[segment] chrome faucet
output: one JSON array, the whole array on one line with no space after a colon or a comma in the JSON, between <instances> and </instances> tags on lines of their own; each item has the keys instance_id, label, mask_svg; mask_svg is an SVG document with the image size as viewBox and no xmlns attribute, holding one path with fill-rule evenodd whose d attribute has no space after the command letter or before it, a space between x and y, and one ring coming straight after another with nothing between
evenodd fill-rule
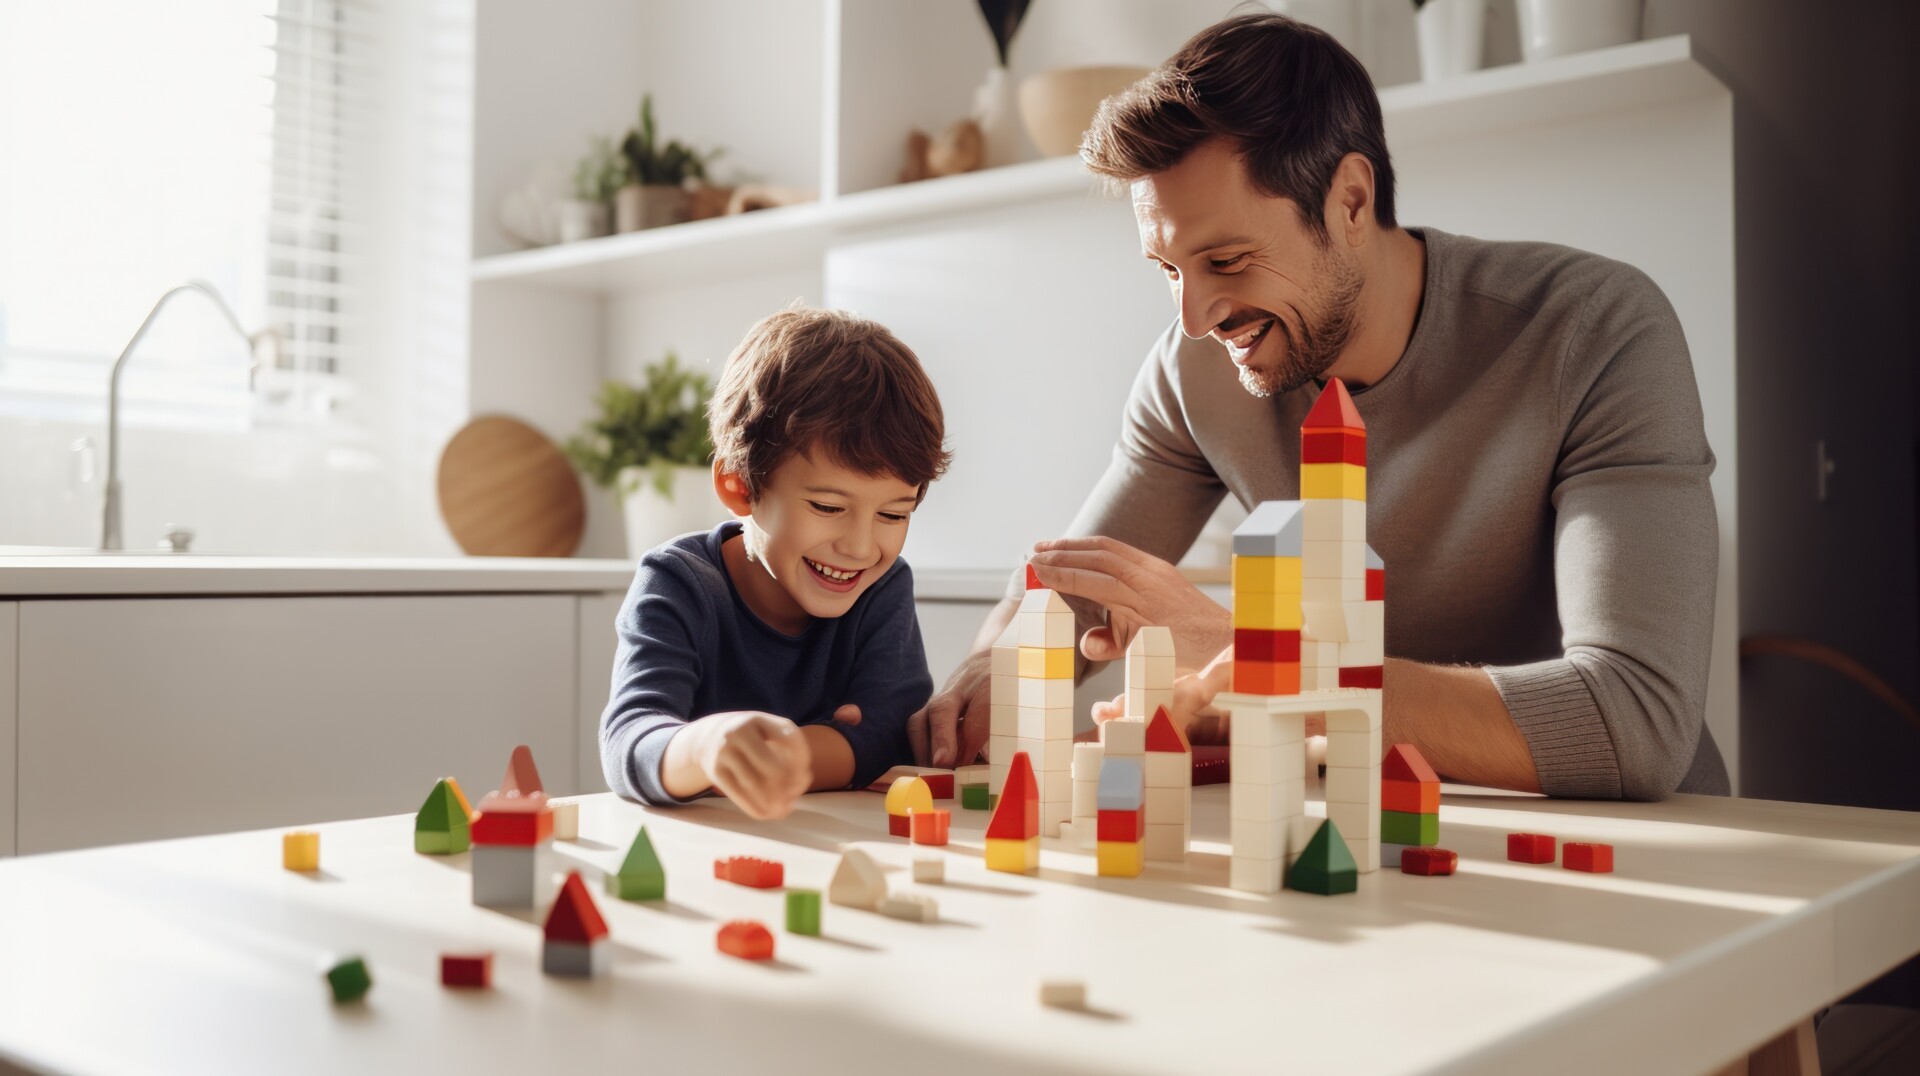
<instances>
[{"instance_id":1,"label":"chrome faucet","mask_svg":"<svg viewBox=\"0 0 1920 1076\"><path fill-rule=\"evenodd\" d=\"M279 338L277 331L270 328L249 335L231 307L213 286L201 280L192 280L166 291L156 302L113 363L109 380L106 478L100 550L123 550L120 512L121 492L118 476L118 398L120 378L124 364L162 309L176 294L195 290L207 297L220 312L227 323L248 344L253 357L248 366L250 390L257 372L262 349L277 349Z\"/></svg>"}]
</instances>

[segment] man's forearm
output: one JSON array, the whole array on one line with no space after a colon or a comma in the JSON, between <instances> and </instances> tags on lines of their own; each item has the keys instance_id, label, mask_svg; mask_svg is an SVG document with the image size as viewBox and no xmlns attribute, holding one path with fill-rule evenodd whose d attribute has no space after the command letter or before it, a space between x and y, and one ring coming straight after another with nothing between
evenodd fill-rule
<instances>
[{"instance_id":1,"label":"man's forearm","mask_svg":"<svg viewBox=\"0 0 1920 1076\"><path fill-rule=\"evenodd\" d=\"M1019 609L1019 603L1011 599L1003 599L991 609L977 633L969 653L980 653L990 649L1013 620Z\"/></svg>"},{"instance_id":2,"label":"man's forearm","mask_svg":"<svg viewBox=\"0 0 1920 1076\"><path fill-rule=\"evenodd\" d=\"M1454 782L1531 792L1541 791L1530 748L1510 716L1496 688L1484 670L1478 667L1429 665L1389 657L1385 664L1384 743L1413 743L1444 778Z\"/></svg>"}]
</instances>

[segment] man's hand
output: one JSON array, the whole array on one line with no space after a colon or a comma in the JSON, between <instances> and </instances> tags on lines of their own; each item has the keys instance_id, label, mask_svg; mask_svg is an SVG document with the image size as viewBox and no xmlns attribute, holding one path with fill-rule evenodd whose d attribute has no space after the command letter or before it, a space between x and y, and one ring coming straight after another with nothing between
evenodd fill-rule
<instances>
[{"instance_id":1,"label":"man's hand","mask_svg":"<svg viewBox=\"0 0 1920 1076\"><path fill-rule=\"evenodd\" d=\"M1232 644L1231 612L1205 596L1170 563L1107 537L1050 540L1037 543L1030 563L1041 582L1060 593L1090 600L1107 608L1109 626L1089 630L1079 643L1082 654L1091 662L1122 659L1136 629L1147 626L1169 627L1175 640L1176 662L1182 668L1197 668Z\"/></svg>"},{"instance_id":2,"label":"man's hand","mask_svg":"<svg viewBox=\"0 0 1920 1076\"><path fill-rule=\"evenodd\" d=\"M991 651L983 650L970 655L957 667L944 688L908 719L908 733L916 764L947 768L970 764L980 755L990 735L991 693Z\"/></svg>"},{"instance_id":3,"label":"man's hand","mask_svg":"<svg viewBox=\"0 0 1920 1076\"><path fill-rule=\"evenodd\" d=\"M662 766L671 773L677 761L691 762L711 786L724 794L751 818L766 820L786 817L813 781L811 750L793 721L766 713L743 711L706 716L675 733ZM675 759L676 747L681 749L681 760Z\"/></svg>"},{"instance_id":4,"label":"man's hand","mask_svg":"<svg viewBox=\"0 0 1920 1076\"><path fill-rule=\"evenodd\" d=\"M1231 687L1231 648L1219 653L1202 671L1177 677L1173 686L1173 698L1167 708L1170 718L1192 743L1200 745L1226 745L1229 741L1229 724L1226 712L1213 706L1213 697ZM1096 702L1092 708L1092 719L1097 723L1125 716L1151 717L1151 714L1125 715L1125 695L1108 702Z\"/></svg>"}]
</instances>

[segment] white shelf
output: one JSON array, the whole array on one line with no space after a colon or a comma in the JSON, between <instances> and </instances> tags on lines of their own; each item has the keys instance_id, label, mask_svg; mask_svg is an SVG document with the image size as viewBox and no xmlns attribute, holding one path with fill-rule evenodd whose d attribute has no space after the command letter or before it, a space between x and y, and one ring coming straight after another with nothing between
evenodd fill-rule
<instances>
[{"instance_id":1,"label":"white shelf","mask_svg":"<svg viewBox=\"0 0 1920 1076\"><path fill-rule=\"evenodd\" d=\"M946 218L966 212L1094 193L1099 188L1074 157L1062 157L951 177L860 192L815 203L477 259L471 271L475 282L504 282L595 293L694 283L726 276L813 267L837 237L856 230ZM1508 65L1445 81L1389 87L1380 94L1390 147L1547 123L1724 91L1716 79L1694 56L1688 36L1679 35L1535 63Z\"/></svg>"}]
</instances>

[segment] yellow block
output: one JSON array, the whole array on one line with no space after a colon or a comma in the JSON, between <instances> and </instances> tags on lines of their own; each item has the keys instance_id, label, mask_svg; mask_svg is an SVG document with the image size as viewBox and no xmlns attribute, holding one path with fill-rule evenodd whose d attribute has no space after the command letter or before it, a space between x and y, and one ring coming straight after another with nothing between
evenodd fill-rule
<instances>
[{"instance_id":1,"label":"yellow block","mask_svg":"<svg viewBox=\"0 0 1920 1076\"><path fill-rule=\"evenodd\" d=\"M1301 494L1304 499L1345 499L1365 502L1366 498L1366 469L1362 466L1345 463L1323 463L1319 464L1303 464L1301 468Z\"/></svg>"},{"instance_id":2,"label":"yellow block","mask_svg":"<svg viewBox=\"0 0 1920 1076\"><path fill-rule=\"evenodd\" d=\"M1278 630L1300 630L1303 624L1301 598L1298 594L1235 593L1233 601L1232 626L1237 629Z\"/></svg>"},{"instance_id":3,"label":"yellow block","mask_svg":"<svg viewBox=\"0 0 1920 1076\"><path fill-rule=\"evenodd\" d=\"M1142 873L1144 858L1144 842L1099 841L1096 848L1097 872L1101 876L1134 877Z\"/></svg>"},{"instance_id":4,"label":"yellow block","mask_svg":"<svg viewBox=\"0 0 1920 1076\"><path fill-rule=\"evenodd\" d=\"M1234 594L1300 594L1302 589L1302 560L1298 557L1237 556L1232 557L1232 586Z\"/></svg>"},{"instance_id":5,"label":"yellow block","mask_svg":"<svg viewBox=\"0 0 1920 1076\"><path fill-rule=\"evenodd\" d=\"M1057 679L1072 679L1074 674L1074 649L1070 647L1043 648L1039 647L1020 647L1018 655L1018 676L1022 678Z\"/></svg>"},{"instance_id":6,"label":"yellow block","mask_svg":"<svg viewBox=\"0 0 1920 1076\"><path fill-rule=\"evenodd\" d=\"M985 861L987 869L1014 873L1029 873L1039 868L1039 839L1035 837L1027 840L999 839L990 838L985 840Z\"/></svg>"},{"instance_id":7,"label":"yellow block","mask_svg":"<svg viewBox=\"0 0 1920 1076\"><path fill-rule=\"evenodd\" d=\"M455 777L449 775L446 779L464 815L471 821L474 816L474 812L464 792Z\"/></svg>"},{"instance_id":8,"label":"yellow block","mask_svg":"<svg viewBox=\"0 0 1920 1076\"><path fill-rule=\"evenodd\" d=\"M283 835L283 864L286 870L301 871L316 871L319 867L319 833L311 831L293 831Z\"/></svg>"},{"instance_id":9,"label":"yellow block","mask_svg":"<svg viewBox=\"0 0 1920 1076\"><path fill-rule=\"evenodd\" d=\"M888 815L901 816L908 815L912 810L931 811L933 802L929 784L922 778L915 776L903 776L898 778L889 786L885 799L885 807Z\"/></svg>"}]
</instances>

